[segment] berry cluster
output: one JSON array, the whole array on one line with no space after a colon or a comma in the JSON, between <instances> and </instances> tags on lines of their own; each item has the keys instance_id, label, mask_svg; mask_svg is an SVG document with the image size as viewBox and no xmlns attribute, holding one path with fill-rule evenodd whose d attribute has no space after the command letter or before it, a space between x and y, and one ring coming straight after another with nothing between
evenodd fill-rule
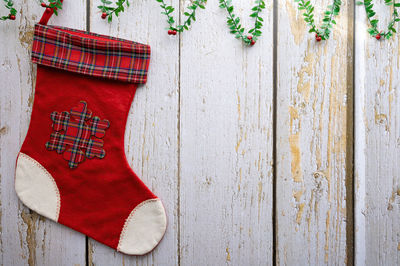
<instances>
[{"instance_id":1,"label":"berry cluster","mask_svg":"<svg viewBox=\"0 0 400 266\"><path fill-rule=\"evenodd\" d=\"M252 36L250 35L248 35L247 38L250 42L250 46L251 44L252 46L256 43L255 42Z\"/></svg>"},{"instance_id":2,"label":"berry cluster","mask_svg":"<svg viewBox=\"0 0 400 266\"><path fill-rule=\"evenodd\" d=\"M42 2L41 5L42 7L46 8L46 12L49 13L51 12L52 8L48 7L46 3Z\"/></svg>"},{"instance_id":3,"label":"berry cluster","mask_svg":"<svg viewBox=\"0 0 400 266\"><path fill-rule=\"evenodd\" d=\"M175 30L168 30L168 35L176 35L177 33L177 31Z\"/></svg>"}]
</instances>

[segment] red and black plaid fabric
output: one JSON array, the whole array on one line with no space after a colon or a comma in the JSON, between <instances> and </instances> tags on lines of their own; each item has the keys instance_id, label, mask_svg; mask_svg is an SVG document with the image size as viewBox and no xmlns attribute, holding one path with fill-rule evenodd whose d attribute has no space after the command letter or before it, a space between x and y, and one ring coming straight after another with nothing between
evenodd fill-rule
<instances>
[{"instance_id":1,"label":"red and black plaid fabric","mask_svg":"<svg viewBox=\"0 0 400 266\"><path fill-rule=\"evenodd\" d=\"M75 168L86 158L92 158L96 157L100 158L104 158L105 154L103 147L103 138L105 134L105 130L109 127L110 123L108 120L102 120L96 116L92 117L92 113L89 109L88 111L86 102L80 101L79 105L71 109L70 113L66 112L51 112L51 118L53 122L53 128L55 132L51 133L50 140L45 145L48 150L56 150L57 153L63 153L64 159L67 160L70 168Z\"/></svg>"},{"instance_id":2,"label":"red and black plaid fabric","mask_svg":"<svg viewBox=\"0 0 400 266\"><path fill-rule=\"evenodd\" d=\"M32 51L32 61L35 63L78 73L128 82L135 83L145 83L147 79L147 75L150 58L150 46L126 40L58 26L51 26L36 24L35 29Z\"/></svg>"}]
</instances>

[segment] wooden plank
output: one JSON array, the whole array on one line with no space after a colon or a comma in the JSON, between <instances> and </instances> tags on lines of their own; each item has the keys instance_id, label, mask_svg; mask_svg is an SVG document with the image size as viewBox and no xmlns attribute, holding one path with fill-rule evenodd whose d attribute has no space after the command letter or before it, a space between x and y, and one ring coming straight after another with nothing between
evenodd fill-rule
<instances>
[{"instance_id":1,"label":"wooden plank","mask_svg":"<svg viewBox=\"0 0 400 266\"><path fill-rule=\"evenodd\" d=\"M177 198L178 174L178 71L179 52L178 38L170 38L165 29L165 17L160 15L161 10L156 1L134 1L128 9L110 24L100 18L100 14L96 7L99 2L91 1L91 13L90 22L92 31L149 44L152 50L149 74L147 84L139 87L132 105L126 128L125 143L127 158L132 168L142 180L162 201L166 209L168 222L167 231L159 246L153 251L147 255L138 257L123 255L93 240L89 240L89 265L178 265L178 226L177 222L178 212ZM178 1L172 1L173 6L178 6Z\"/></svg>"},{"instance_id":2,"label":"wooden plank","mask_svg":"<svg viewBox=\"0 0 400 266\"><path fill-rule=\"evenodd\" d=\"M366 15L363 7L358 7L356 15L357 25L356 34L356 80L356 115L355 126L356 134L355 159L356 187L356 265L400 265L400 225L398 221L400 213L400 98L399 92L400 78L398 74L400 69L400 38L396 35L394 39L389 41L378 41L370 37L366 31ZM374 7L380 20L379 28L385 29L390 17L390 9L382 3L377 2Z\"/></svg>"},{"instance_id":3,"label":"wooden plank","mask_svg":"<svg viewBox=\"0 0 400 266\"><path fill-rule=\"evenodd\" d=\"M1 218L1 233L0 237L1 265L85 265L85 237L70 229L50 221L27 209L17 198L14 187L15 159L28 129L34 96L34 87L36 76L36 70L30 62L30 52L33 35L34 24L40 17L44 9L34 2L16 1L15 5L19 13L15 22L0 22L0 32L5 38L0 38L0 78L2 85L0 92L0 167L1 181L0 192L1 204L0 208ZM59 17L52 19L50 23L85 29L85 0L71 2L66 0L64 8Z\"/></svg>"},{"instance_id":4,"label":"wooden plank","mask_svg":"<svg viewBox=\"0 0 400 266\"><path fill-rule=\"evenodd\" d=\"M263 38L253 47L246 47L231 35L226 24L226 11L218 7L217 1L209 1L205 12L199 12L190 32L184 34L181 41L180 134L180 221L181 265L272 265L272 113L272 59L273 55L272 22L272 2L266 1L267 7L262 15L264 19ZM237 14L243 18L241 22L249 28L255 23L248 16L255 1L234 1Z\"/></svg>"},{"instance_id":5,"label":"wooden plank","mask_svg":"<svg viewBox=\"0 0 400 266\"><path fill-rule=\"evenodd\" d=\"M351 200L352 186L352 122L353 50L353 17L352 5L344 2L330 41L317 43L313 35L309 34L301 12L297 11L297 5L292 1L279 1L278 16L278 48L277 140L277 224L277 263L281 265L341 265L352 262L352 204ZM315 12L318 25L327 6L332 1L312 1L315 6Z\"/></svg>"}]
</instances>

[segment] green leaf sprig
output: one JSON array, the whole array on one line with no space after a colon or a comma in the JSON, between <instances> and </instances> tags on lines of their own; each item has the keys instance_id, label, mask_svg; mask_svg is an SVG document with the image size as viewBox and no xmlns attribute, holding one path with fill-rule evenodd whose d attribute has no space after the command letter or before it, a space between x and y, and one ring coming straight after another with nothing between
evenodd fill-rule
<instances>
[{"instance_id":1,"label":"green leaf sprig","mask_svg":"<svg viewBox=\"0 0 400 266\"><path fill-rule=\"evenodd\" d=\"M294 0L298 5L298 10L304 10L303 14L304 20L310 28L309 31L311 33L315 33L316 41L328 40L333 27L332 24L337 24L334 18L338 15L340 11L340 7L342 3L341 0L333 0L333 3L327 7L327 9L324 13L324 18L323 18L321 27L318 29L315 24L314 15L314 7L309 0Z\"/></svg>"},{"instance_id":2,"label":"green leaf sprig","mask_svg":"<svg viewBox=\"0 0 400 266\"><path fill-rule=\"evenodd\" d=\"M14 7L13 8L14 4L12 0L4 0L5 7L9 10L9 14L5 16L1 16L0 19L1 21L10 20L15 20L17 12L15 8Z\"/></svg>"},{"instance_id":3,"label":"green leaf sprig","mask_svg":"<svg viewBox=\"0 0 400 266\"><path fill-rule=\"evenodd\" d=\"M251 18L254 18L255 22L254 26L245 34L245 28L241 25L241 21L239 17L234 14L234 7L232 4L232 0L219 0L219 7L226 10L228 13L227 20L227 24L230 30L231 34L235 35L235 39L236 38L243 41L247 45L254 45L259 37L261 37L262 33L261 29L263 25L263 19L260 14L264 8L265 10L265 4L264 0L255 0L255 6L251 9L252 13L250 15Z\"/></svg>"},{"instance_id":4,"label":"green leaf sprig","mask_svg":"<svg viewBox=\"0 0 400 266\"><path fill-rule=\"evenodd\" d=\"M187 7L189 11L184 12L185 20L182 25L176 25L176 21L172 14L175 9L171 5L167 5L163 0L156 0L160 5L163 11L160 13L167 17L168 28L168 34L176 36L177 32L182 32L189 29L189 27L196 19L195 15L198 8L205 9L205 4L207 0L195 0ZM111 22L114 13L117 17L121 12L125 11L124 3L129 8L129 4L128 0L119 0L115 1L115 7L111 6L114 2L109 0L101 0L102 4L97 7L102 11L102 19L108 18L108 21Z\"/></svg>"},{"instance_id":5,"label":"green leaf sprig","mask_svg":"<svg viewBox=\"0 0 400 266\"><path fill-rule=\"evenodd\" d=\"M196 0L192 1L190 5L186 8L191 11L186 11L185 10L184 15L186 18L183 23L179 25L175 25L175 20L172 14L175 9L171 6L166 4L163 0L155 0L160 3L160 7L164 10L160 13L167 17L167 22L169 26L168 29L168 34L172 35L176 35L177 31L178 32L182 33L184 30L188 30L193 21L196 21L195 15L198 8L205 9L205 5L207 1L208 0Z\"/></svg>"},{"instance_id":6,"label":"green leaf sprig","mask_svg":"<svg viewBox=\"0 0 400 266\"><path fill-rule=\"evenodd\" d=\"M108 22L112 22L113 16L114 15L118 17L120 13L125 11L125 6L127 7L131 6L130 5L128 0L118 0L115 2L115 6L110 6L114 3L112 1L106 0L101 0L102 5L98 5L98 10L99 8L102 12L101 18L106 19L107 17Z\"/></svg>"},{"instance_id":7,"label":"green leaf sprig","mask_svg":"<svg viewBox=\"0 0 400 266\"><path fill-rule=\"evenodd\" d=\"M372 18L376 15L376 13L373 9L373 5L372 0L365 0L363 1L359 1L358 0L357 5L364 5L364 6L370 26L367 31L371 36L377 38L375 39L379 40L383 37L385 39L390 39L396 31L394 27L395 23L400 21L399 15L396 7L400 7L400 3L396 3L395 0L385 0L385 4L388 6L393 6L393 10L392 17L387 26L387 30L385 31L379 31L378 28L379 19L375 18L376 19Z\"/></svg>"}]
</instances>

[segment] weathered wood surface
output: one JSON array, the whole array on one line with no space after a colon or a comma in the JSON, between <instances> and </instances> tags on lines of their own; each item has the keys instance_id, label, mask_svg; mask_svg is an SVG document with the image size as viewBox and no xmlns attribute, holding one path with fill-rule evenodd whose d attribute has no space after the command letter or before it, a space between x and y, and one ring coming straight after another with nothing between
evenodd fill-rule
<instances>
[{"instance_id":1,"label":"weathered wood surface","mask_svg":"<svg viewBox=\"0 0 400 266\"><path fill-rule=\"evenodd\" d=\"M220 9L217 2L209 1L206 12L201 13L190 34L184 34L181 40L180 68L180 243L181 265L270 265L272 261L272 144L273 128L272 124L273 60L273 38L263 38L252 48L245 47L230 35L226 26L225 11ZM244 25L251 26L248 16L253 1L236 1L238 13L243 19ZM267 7L263 16L265 20L264 35L272 36L272 2L267 2Z\"/></svg>"},{"instance_id":2,"label":"weathered wood surface","mask_svg":"<svg viewBox=\"0 0 400 266\"><path fill-rule=\"evenodd\" d=\"M355 79L356 91L356 100L355 139L356 143L355 158L355 170L356 206L355 214L356 220L355 230L356 234L356 265L400 265L400 259L400 111L400 79L399 75L400 65L400 39L396 36L392 41L378 42L364 34L366 27L365 23L366 18L364 10L360 8L356 14L357 50L355 60L357 70ZM391 10L381 2L375 9L382 19L379 24L379 29L385 30L390 17Z\"/></svg>"},{"instance_id":3,"label":"weathered wood surface","mask_svg":"<svg viewBox=\"0 0 400 266\"><path fill-rule=\"evenodd\" d=\"M133 169L164 203L167 211L168 227L166 235L159 246L150 254L140 257L125 256L65 227L49 221L30 211L19 202L14 191L14 176L15 158L28 128L34 93L35 67L28 61L34 22L38 20L43 9L35 3L27 1L16 2L20 15L15 23L0 23L0 116L0 209L1 213L0 256L2 265L269 265L274 263L281 265L352 265L400 265L400 227L398 220L400 213L400 132L399 63L400 39L379 43L366 35L364 9L345 1L331 40L317 44L307 30L301 15L292 1L274 1L277 8L273 13L273 2L268 2L263 16L265 23L261 40L253 48L247 48L231 37L225 23L225 11L218 8L218 1L208 1L206 10L200 10L191 30L180 36L167 36L165 29L165 18L159 15L160 10L156 1L135 0L131 7L110 25L100 18L97 8L99 1L66 1L60 16L51 19L50 23L94 31L150 44L153 49L148 83L137 90L128 121L125 142L127 158ZM253 22L247 17L252 1L234 1L237 12L248 27ZM171 4L183 14L186 1L172 0ZM316 2L318 16L330 1ZM388 15L387 8L380 6L378 12ZM355 177L353 190L353 168Z\"/></svg>"},{"instance_id":4,"label":"weathered wood surface","mask_svg":"<svg viewBox=\"0 0 400 266\"><path fill-rule=\"evenodd\" d=\"M302 14L297 11L296 4L291 1L281 1L279 5L278 20L278 44L277 111L277 190L276 203L277 227L277 264L288 265L304 264L311 265L321 265L325 264L342 265L351 261L351 246L349 242L351 237L352 217L348 215L348 210L352 208L351 198L347 196L351 190L352 168L351 164L352 120L347 117L352 111L353 50L352 21L353 7L345 2L337 19L337 24L329 41L318 43L307 31L306 25L301 22ZM332 1L323 1L316 4L316 14L321 14ZM323 16L315 18L319 25Z\"/></svg>"}]
</instances>

